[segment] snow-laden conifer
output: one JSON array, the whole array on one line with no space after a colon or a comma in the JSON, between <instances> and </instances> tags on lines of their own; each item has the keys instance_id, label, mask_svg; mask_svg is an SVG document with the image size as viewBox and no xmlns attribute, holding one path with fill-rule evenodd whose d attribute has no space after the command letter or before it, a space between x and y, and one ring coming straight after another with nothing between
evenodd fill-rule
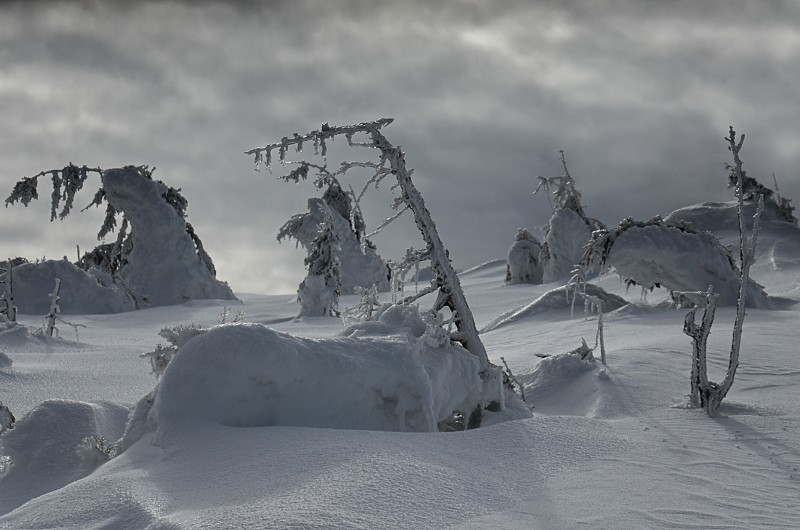
<instances>
[{"instance_id":1,"label":"snow-laden conifer","mask_svg":"<svg viewBox=\"0 0 800 530\"><path fill-rule=\"evenodd\" d=\"M505 283L510 284L524 283L537 284L542 283L543 268L540 262L541 244L538 240L530 231L525 228L519 228L515 236L515 241L509 251L507 265Z\"/></svg>"}]
</instances>

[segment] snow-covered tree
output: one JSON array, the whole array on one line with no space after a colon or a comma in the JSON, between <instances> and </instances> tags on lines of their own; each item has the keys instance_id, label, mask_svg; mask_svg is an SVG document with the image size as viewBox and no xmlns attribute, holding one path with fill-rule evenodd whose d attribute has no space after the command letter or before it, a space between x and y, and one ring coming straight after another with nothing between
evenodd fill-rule
<instances>
[{"instance_id":1,"label":"snow-covered tree","mask_svg":"<svg viewBox=\"0 0 800 530\"><path fill-rule=\"evenodd\" d=\"M514 243L510 249L508 256L505 283L508 284L527 283L532 284L542 284L543 269L539 259L542 247L540 242L530 231L525 228L519 228L516 234Z\"/></svg>"},{"instance_id":2,"label":"snow-covered tree","mask_svg":"<svg viewBox=\"0 0 800 530\"><path fill-rule=\"evenodd\" d=\"M754 259L760 218L764 202L763 194L758 199L759 205L754 218L752 234L748 240L744 217L744 198L747 190L739 154L745 138L743 133L737 141L736 133L731 125L726 141L734 159L732 170L736 177L735 192L737 198L739 229L740 271L736 318L734 324L732 341L727 370L723 381L719 384L709 381L707 371L707 341L714 319L716 300L713 286L709 286L706 293L692 293L699 296L703 309L703 315L700 325L696 323L697 306L689 312L685 320L684 332L693 339L690 398L695 405L701 407L710 415L715 415L720 405L732 386L739 363L739 357L746 302L748 294L749 271Z\"/></svg>"},{"instance_id":3,"label":"snow-covered tree","mask_svg":"<svg viewBox=\"0 0 800 530\"><path fill-rule=\"evenodd\" d=\"M60 299L59 294L61 282L60 278L56 278L54 289L51 295L51 303L49 312L44 318L44 328L45 334L49 337L53 337L53 332L57 330L55 323L58 318L60 311L59 303Z\"/></svg>"},{"instance_id":4,"label":"snow-covered tree","mask_svg":"<svg viewBox=\"0 0 800 530\"><path fill-rule=\"evenodd\" d=\"M339 238L333 224L332 216L334 212L320 199L309 199L309 211L314 209L325 212L326 217L322 224L318 225L319 231L312 241L307 245L308 254L304 261L307 268L307 276L301 283L298 290L298 300L302 306L299 316L338 316L338 300L340 293L341 269L337 253L339 246ZM279 239L283 233L283 229L279 234Z\"/></svg>"},{"instance_id":5,"label":"snow-covered tree","mask_svg":"<svg viewBox=\"0 0 800 530\"><path fill-rule=\"evenodd\" d=\"M401 149L391 144L380 130L392 121L391 118L349 126L331 126L326 123L319 129L303 135L295 133L291 138L285 137L279 142L250 150L246 153L254 156L257 167L263 164L270 167L273 152L277 151L279 161L295 166L285 178L292 181L306 180L311 169L317 173L316 184L320 188L334 178L338 179L356 167L371 173L356 200L357 204L369 186L378 186L387 176L396 179L398 195L391 205L398 212L389 219L395 219L405 211L411 210L426 247L417 251L418 258L429 261L436 278L426 287L413 296L403 299L400 303L411 303L428 294L436 293L436 299L430 311L439 329L447 333L450 340L460 343L464 348L477 357L482 367L481 376L482 380L496 382L498 389L496 398L467 413L473 426L480 426L483 409L504 408L504 396L511 384L504 385L504 374L502 369L490 363L456 273L450 261L448 252L441 240L422 196L413 183L411 177L412 171L406 167L404 154ZM378 160L343 161L336 169L329 169L326 158L328 143L338 137L345 139L348 146L378 150ZM325 160L320 164L304 160L289 162L286 158L290 147L300 151L306 143L313 143L315 152ZM451 325L456 328L451 333L446 329Z\"/></svg>"},{"instance_id":6,"label":"snow-covered tree","mask_svg":"<svg viewBox=\"0 0 800 530\"><path fill-rule=\"evenodd\" d=\"M4 431L13 429L16 419L10 409L0 401L0 434Z\"/></svg>"},{"instance_id":7,"label":"snow-covered tree","mask_svg":"<svg viewBox=\"0 0 800 530\"><path fill-rule=\"evenodd\" d=\"M601 222L586 215L581 200L581 195L568 169L563 149L560 153L564 175L546 178L538 176L539 184L534 192L534 196L541 190L545 191L553 211L552 216L548 225L545 229L545 236L540 255L540 262L543 268L543 282L546 283L569 278L576 264L580 262L585 246L590 240L593 232L606 227ZM554 202L549 198L550 189L555 187L553 193ZM586 270L587 276L592 271Z\"/></svg>"},{"instance_id":8,"label":"snow-covered tree","mask_svg":"<svg viewBox=\"0 0 800 530\"><path fill-rule=\"evenodd\" d=\"M734 188L736 194L741 187L742 201L747 202L757 203L761 197L764 202L764 208L768 209L780 219L784 221L789 222L796 226L798 225L798 219L793 215L794 208L791 204L791 200L781 196L777 188L777 181L773 172L773 177L776 188L774 191L760 183L756 178L749 176L745 170L738 170L735 165L725 164L728 171L728 188ZM742 183L739 189L739 179Z\"/></svg>"},{"instance_id":9,"label":"snow-covered tree","mask_svg":"<svg viewBox=\"0 0 800 530\"><path fill-rule=\"evenodd\" d=\"M64 168L45 171L19 181L6 201L6 206L19 202L26 206L38 196L37 186L39 177L50 176L54 187L51 196L51 220L64 219L71 211L76 193L82 188L89 174L99 173L102 184L87 208L107 203L104 221L97 238L101 240L116 229L118 216L122 215L123 219L117 238L113 243L104 243L81 257L76 265L87 273L103 292L97 295L131 300L130 304L125 300L102 304L101 312L125 310L150 305L169 305L199 298L233 299L234 295L227 285L215 279L215 267L191 224L185 219L188 202L179 190L152 178L152 170L146 166L127 166L123 168L106 170L69 165ZM53 267L33 265L19 268L18 284L36 290L42 283L41 278ZM82 289L71 289L78 296ZM73 305L65 300L65 308ZM76 275L66 271L70 278Z\"/></svg>"},{"instance_id":10,"label":"snow-covered tree","mask_svg":"<svg viewBox=\"0 0 800 530\"><path fill-rule=\"evenodd\" d=\"M698 231L682 223L668 223L658 217L645 221L635 221L629 218L624 220L616 228L596 231L581 261L583 268L612 267L628 285L639 285L644 289L663 287L673 292L704 291L708 285L714 285L720 305L733 305L737 303L741 272L730 252L711 233ZM770 303L767 294L761 286L748 277L746 284L748 295L748 304L752 307L769 307Z\"/></svg>"}]
</instances>

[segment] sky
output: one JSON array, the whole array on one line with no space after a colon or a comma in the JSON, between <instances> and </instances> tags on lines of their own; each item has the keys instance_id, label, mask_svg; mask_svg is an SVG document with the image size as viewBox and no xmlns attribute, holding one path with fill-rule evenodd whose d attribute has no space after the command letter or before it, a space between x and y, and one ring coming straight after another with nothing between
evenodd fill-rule
<instances>
[{"instance_id":1,"label":"sky","mask_svg":"<svg viewBox=\"0 0 800 530\"><path fill-rule=\"evenodd\" d=\"M772 188L774 172L782 195L800 198L800 101L796 89L800 74L800 2L724 0L695 1L403 1L296 0L268 2L0 2L0 195L6 196L19 178L72 163L107 169L131 164L156 166L155 177L181 190L189 201L188 217L216 264L218 273L236 292L293 293L304 275L303 251L274 237L282 224L320 193L308 182L297 185L279 182L280 169L256 172L246 150L318 128L323 123L343 125L391 117L396 120L383 133L402 149L455 266L461 269L506 256L518 226L536 230L546 224L551 212L546 198L532 195L539 176L562 175L559 153L563 149L589 215L611 225L628 216L643 220L696 202L730 200L724 165L730 158L724 139L730 125L747 136L741 155L747 172ZM38 204L0 209L0 257L69 258L95 245L102 211L75 212L63 222L49 223L49 189L42 183ZM407 247L422 245L409 218L373 240L384 259L399 259ZM392 213L390 185L367 194L362 205L372 228ZM89 203L100 179L87 183L76 204ZM363 158L364 152L342 152L345 159ZM363 182L356 177L347 184L358 190Z\"/></svg>"}]
</instances>

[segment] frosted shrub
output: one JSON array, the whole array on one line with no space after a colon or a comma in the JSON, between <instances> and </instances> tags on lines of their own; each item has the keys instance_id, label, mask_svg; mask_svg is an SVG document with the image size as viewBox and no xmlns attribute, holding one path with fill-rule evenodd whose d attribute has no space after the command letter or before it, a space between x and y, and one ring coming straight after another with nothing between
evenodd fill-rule
<instances>
[{"instance_id":1,"label":"frosted shrub","mask_svg":"<svg viewBox=\"0 0 800 530\"><path fill-rule=\"evenodd\" d=\"M345 324L349 324L354 322L367 321L372 320L381 306L378 297L377 286L373 284L369 289L358 286L355 287L355 294L360 295L360 300L358 304L342 312L342 318Z\"/></svg>"},{"instance_id":2,"label":"frosted shrub","mask_svg":"<svg viewBox=\"0 0 800 530\"><path fill-rule=\"evenodd\" d=\"M85 469L94 469L103 463L113 458L117 454L117 449L115 445L104 437L97 435L93 435L83 439L81 443L77 446L76 450L81 462L81 466Z\"/></svg>"},{"instance_id":3,"label":"frosted shrub","mask_svg":"<svg viewBox=\"0 0 800 530\"><path fill-rule=\"evenodd\" d=\"M5 287L3 297L2 296L3 307L0 307L0 315L4 315L9 321L14 322L16 321L17 308L14 303L13 284L13 275L12 270L14 266L11 259L8 259L6 264L5 277L0 283L4 284Z\"/></svg>"},{"instance_id":4,"label":"frosted shrub","mask_svg":"<svg viewBox=\"0 0 800 530\"><path fill-rule=\"evenodd\" d=\"M139 357L148 358L151 366L151 373L159 379L163 374L165 369L172 360L180 347L192 338L207 331L199 326L193 324L189 326L182 325L168 328L163 328L158 334L170 343L169 347L161 344L157 344L154 350L150 352L142 353Z\"/></svg>"}]
</instances>

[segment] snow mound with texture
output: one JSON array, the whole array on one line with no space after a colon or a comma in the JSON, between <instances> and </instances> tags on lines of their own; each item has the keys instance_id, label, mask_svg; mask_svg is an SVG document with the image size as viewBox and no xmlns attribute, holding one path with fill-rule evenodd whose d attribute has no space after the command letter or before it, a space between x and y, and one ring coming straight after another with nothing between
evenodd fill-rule
<instances>
[{"instance_id":1,"label":"snow mound with texture","mask_svg":"<svg viewBox=\"0 0 800 530\"><path fill-rule=\"evenodd\" d=\"M485 411L491 422L528 417L530 413L521 401L503 387L501 378L481 378L482 366L476 357L460 346L451 344L431 345L426 334L427 328L416 308L393 306L382 313L379 321L361 323L346 329L341 336L322 339L309 339L278 332L259 324L241 323L218 326L192 338L181 347L166 369L154 395L144 398L133 413L122 447L128 447L145 432L155 430L162 443L169 439L170 430L188 422L197 421L239 427L290 426L393 431L435 431L457 411L467 415L479 405L495 401L506 404L506 410L494 413Z\"/></svg>"},{"instance_id":2,"label":"snow mound with texture","mask_svg":"<svg viewBox=\"0 0 800 530\"><path fill-rule=\"evenodd\" d=\"M109 440L117 440L122 434L129 410L123 406L110 403L91 403L71 401L53 400L43 402L19 420L13 430L4 431L0 439L0 457L6 458L5 469L0 461L0 514L7 513L31 499L64 486L90 474L101 462L93 457L88 447L84 443L85 438L94 435L104 437Z\"/></svg>"},{"instance_id":3,"label":"snow mound with texture","mask_svg":"<svg viewBox=\"0 0 800 530\"><path fill-rule=\"evenodd\" d=\"M24 263L13 268L13 274L15 303L20 313L31 314L48 314L51 303L51 294L54 288L56 277L62 281L59 293L61 314L99 314L116 313L134 310L136 306L134 299L127 290L114 283L110 275L94 269L87 272L66 260L47 260L39 263Z\"/></svg>"}]
</instances>

